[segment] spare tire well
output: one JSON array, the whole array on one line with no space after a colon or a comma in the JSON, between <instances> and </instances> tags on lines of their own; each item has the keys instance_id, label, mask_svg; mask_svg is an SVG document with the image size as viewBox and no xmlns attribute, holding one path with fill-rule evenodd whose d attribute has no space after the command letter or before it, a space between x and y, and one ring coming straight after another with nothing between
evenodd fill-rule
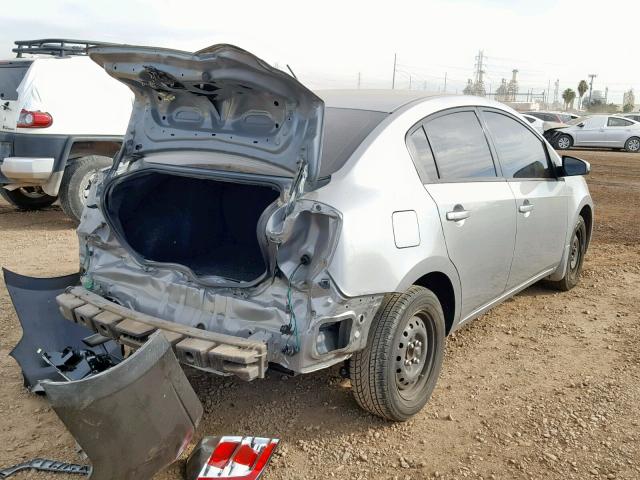
<instances>
[{"instance_id":1,"label":"spare tire well","mask_svg":"<svg viewBox=\"0 0 640 480\"><path fill-rule=\"evenodd\" d=\"M447 275L441 272L432 272L419 278L414 284L431 290L437 297L442 307L445 319L446 335L450 333L455 316L455 293L451 282Z\"/></svg>"}]
</instances>

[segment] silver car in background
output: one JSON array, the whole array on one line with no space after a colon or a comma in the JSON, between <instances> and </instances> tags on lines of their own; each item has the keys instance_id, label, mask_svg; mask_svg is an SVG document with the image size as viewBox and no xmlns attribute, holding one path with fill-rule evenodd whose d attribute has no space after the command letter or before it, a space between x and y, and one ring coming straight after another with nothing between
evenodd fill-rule
<instances>
[{"instance_id":1,"label":"silver car in background","mask_svg":"<svg viewBox=\"0 0 640 480\"><path fill-rule=\"evenodd\" d=\"M155 330L166 334L182 363L214 373L251 380L264 377L268 367L299 375L345 362L357 403L373 414L395 421L407 420L427 403L440 372L447 335L535 282L546 278L564 291L577 284L593 226L593 204L584 178L589 164L573 157L560 157L524 119L505 105L482 98L426 94L416 91L310 91L297 80L236 46L217 45L195 53L140 47L105 47L92 50L92 58L134 91L136 99L123 150L111 170L95 181L79 229L81 282L57 298L63 316L134 348L143 344Z\"/></svg>"},{"instance_id":2,"label":"silver car in background","mask_svg":"<svg viewBox=\"0 0 640 480\"><path fill-rule=\"evenodd\" d=\"M602 147L626 150L635 153L640 152L640 123L628 118L614 115L593 115L576 119L569 122L569 126L545 131L545 136L550 143L558 149L565 150L574 147Z\"/></svg>"}]
</instances>

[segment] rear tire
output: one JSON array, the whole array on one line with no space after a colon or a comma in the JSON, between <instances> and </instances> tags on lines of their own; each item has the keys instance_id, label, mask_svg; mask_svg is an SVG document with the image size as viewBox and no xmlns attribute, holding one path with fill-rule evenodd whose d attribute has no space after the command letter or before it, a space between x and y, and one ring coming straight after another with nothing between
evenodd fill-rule
<instances>
[{"instance_id":1,"label":"rear tire","mask_svg":"<svg viewBox=\"0 0 640 480\"><path fill-rule=\"evenodd\" d=\"M77 223L79 223L93 176L100 170L108 167L112 165L112 159L108 157L98 156L88 156L71 161L66 168L61 183L59 195L61 207L66 214Z\"/></svg>"},{"instance_id":2,"label":"rear tire","mask_svg":"<svg viewBox=\"0 0 640 480\"><path fill-rule=\"evenodd\" d=\"M445 321L441 305L434 293L424 287L412 286L403 294L390 294L386 296L371 325L366 349L356 353L351 359L349 368L353 393L358 404L370 413L391 421L406 421L421 410L429 399L438 379L444 354L445 338Z\"/></svg>"},{"instance_id":3,"label":"rear tire","mask_svg":"<svg viewBox=\"0 0 640 480\"><path fill-rule=\"evenodd\" d=\"M10 191L0 186L0 195L8 202L19 209L25 211L42 209L51 205L56 201L57 197L45 194L40 187L23 187Z\"/></svg>"},{"instance_id":4,"label":"rear tire","mask_svg":"<svg viewBox=\"0 0 640 480\"><path fill-rule=\"evenodd\" d=\"M563 134L557 138L555 143L555 147L560 150L566 150L571 148L573 144L573 140L572 139L569 135Z\"/></svg>"},{"instance_id":5,"label":"rear tire","mask_svg":"<svg viewBox=\"0 0 640 480\"><path fill-rule=\"evenodd\" d=\"M626 150L631 153L636 153L640 152L640 138L636 137L631 137L633 138L628 139L625 144L625 150Z\"/></svg>"},{"instance_id":6,"label":"rear tire","mask_svg":"<svg viewBox=\"0 0 640 480\"><path fill-rule=\"evenodd\" d=\"M550 282L553 287L562 291L568 291L577 285L582 269L584 257L587 247L587 231L585 222L582 216L579 216L575 226L571 239L569 253L569 257L567 261L564 277L560 281Z\"/></svg>"}]
</instances>

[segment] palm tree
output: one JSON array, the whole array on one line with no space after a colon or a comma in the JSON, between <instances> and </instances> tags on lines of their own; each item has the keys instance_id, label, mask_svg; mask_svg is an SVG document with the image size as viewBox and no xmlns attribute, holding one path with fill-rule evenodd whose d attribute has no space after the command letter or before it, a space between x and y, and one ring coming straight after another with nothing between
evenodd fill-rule
<instances>
[{"instance_id":1,"label":"palm tree","mask_svg":"<svg viewBox=\"0 0 640 480\"><path fill-rule=\"evenodd\" d=\"M583 97L587 91L588 89L588 85L586 81L582 79L579 83L577 88L579 96L579 107L581 110L582 106L582 101Z\"/></svg>"},{"instance_id":2,"label":"palm tree","mask_svg":"<svg viewBox=\"0 0 640 480\"><path fill-rule=\"evenodd\" d=\"M565 103L565 110L571 106L571 108L576 97L576 92L569 88L568 88L562 93L562 97Z\"/></svg>"}]
</instances>

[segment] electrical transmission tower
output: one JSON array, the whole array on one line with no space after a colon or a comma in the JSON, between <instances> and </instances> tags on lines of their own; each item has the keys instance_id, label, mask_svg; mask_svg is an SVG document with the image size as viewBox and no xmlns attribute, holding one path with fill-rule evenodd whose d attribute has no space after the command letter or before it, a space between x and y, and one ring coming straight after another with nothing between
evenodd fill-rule
<instances>
[{"instance_id":1,"label":"electrical transmission tower","mask_svg":"<svg viewBox=\"0 0 640 480\"><path fill-rule=\"evenodd\" d=\"M486 96L486 92L483 79L484 74L486 73L483 66L485 58L483 50L480 50L476 57L475 70L475 82L473 86L473 94L479 96Z\"/></svg>"}]
</instances>

